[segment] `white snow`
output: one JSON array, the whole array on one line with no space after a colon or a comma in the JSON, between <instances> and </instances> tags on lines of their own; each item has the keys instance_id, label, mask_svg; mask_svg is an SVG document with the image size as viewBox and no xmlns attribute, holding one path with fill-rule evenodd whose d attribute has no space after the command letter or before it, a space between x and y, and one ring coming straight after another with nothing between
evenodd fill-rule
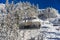
<instances>
[{"instance_id":1,"label":"white snow","mask_svg":"<svg viewBox=\"0 0 60 40\"><path fill-rule=\"evenodd\" d=\"M0 4L0 9L5 9L5 4L1 3Z\"/></svg>"},{"instance_id":2,"label":"white snow","mask_svg":"<svg viewBox=\"0 0 60 40\"><path fill-rule=\"evenodd\" d=\"M53 26L53 24L54 22L59 23L58 19L60 18L53 18L55 19L51 18L54 20L51 20L43 21L43 23L41 27L41 31L42 31L46 32L44 33L46 37L45 36L45 40L53 40L57 39L58 40L59 37L60 39L60 24L57 26ZM44 27L45 27L45 28L44 29Z\"/></svg>"},{"instance_id":3,"label":"white snow","mask_svg":"<svg viewBox=\"0 0 60 40\"><path fill-rule=\"evenodd\" d=\"M59 20L60 19L60 14L58 14L58 11L52 8L50 10L53 10L51 11L51 15L50 16L52 15L52 13L54 13L54 15L53 16L57 15L57 17L56 18L53 18L51 17L51 18L48 18L48 20L42 20L37 18L36 19L31 20L32 22L40 22L41 23L41 28L40 28L40 31L43 31L44 33L43 34L45 35L45 39L44 40L55 40L55 39L49 39L49 38L60 38L60 21ZM45 15L47 14L45 12L48 11L49 8L46 9L46 10L45 9L38 9L38 11L40 11L41 13L45 13ZM0 4L0 10L5 9L5 4L2 4L2 3ZM24 20L20 21L20 23L26 22ZM57 24L58 26L52 26ZM22 6L20 9L23 10ZM2 14L2 15L7 15L7 14ZM24 10L26 7L24 7ZM31 35L33 35L33 33ZM1 14L0 15L1 16ZM35 34L34 34L36 36ZM44 11L45 10L45 11ZM44 11L44 12L43 11ZM49 12L48 13L49 13ZM28 20L27 20L28 21ZM1 34L0 34L1 35ZM33 36L34 37L34 36ZM28 38L29 38L29 37Z\"/></svg>"}]
</instances>

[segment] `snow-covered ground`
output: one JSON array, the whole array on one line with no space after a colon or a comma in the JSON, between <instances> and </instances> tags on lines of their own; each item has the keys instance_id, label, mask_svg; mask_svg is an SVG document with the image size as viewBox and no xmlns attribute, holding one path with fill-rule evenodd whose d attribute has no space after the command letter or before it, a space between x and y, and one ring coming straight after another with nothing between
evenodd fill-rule
<instances>
[{"instance_id":1,"label":"snow-covered ground","mask_svg":"<svg viewBox=\"0 0 60 40\"><path fill-rule=\"evenodd\" d=\"M51 12L47 12L48 10L52 10L53 8L50 9L49 8L47 9L46 10L44 9L44 12L42 8L41 10L38 10L41 11L40 13L43 13L44 14L44 17L43 18L45 18L45 16L48 16L48 13L51 13L51 14L49 14L50 15L47 20L41 20L41 19L33 19L32 22L36 22L37 21L37 22L41 22L41 26L40 29L35 29L35 30L22 30L22 31L21 30L18 32L18 30L15 30L14 32L17 31L18 32L18 34L17 33L18 37L16 38L16 40L20 40L21 39L21 40L28 40L28 39L31 39L31 36L33 38L37 37L38 35L40 35L40 32L42 32L43 35L45 37L43 38L44 40L60 40L60 15L55 13L59 13L55 11L55 9L52 11ZM4 10L5 9L5 5L4 4L0 4L0 13L1 13L1 10ZM10 33L11 31L10 31L11 29L8 30L8 34L9 34L9 36L14 36L15 39L15 36L13 35L13 30L12 33ZM7 14L4 14L2 13L2 14L0 14L0 20L2 20L1 18L2 18L2 15L7 15ZM0 36L2 36L3 34L2 32L5 32L5 31L0 32ZM1 28L1 26L0 26L0 31L5 29L4 28ZM53 16L53 14L52 13L54 12L55 14L54 14L55 16ZM20 21L20 23L24 22L24 21ZM56 17L56 18L51 18L51 17ZM47 15L46 14L45 12L47 12ZM24 10L21 8L21 10ZM56 15L59 17L56 17ZM6 33L3 33L6 34ZM54 11L55 11L55 12ZM38 13L39 14L39 13ZM45 13L45 14L44 13ZM7 30L7 29L6 29ZM9 33L10 33L10 34ZM24 38L23 38L24 37ZM23 39L22 38L23 38Z\"/></svg>"},{"instance_id":2,"label":"snow-covered ground","mask_svg":"<svg viewBox=\"0 0 60 40\"><path fill-rule=\"evenodd\" d=\"M41 29L41 30L45 36L45 39L43 40L60 40L60 26L59 25L57 26L53 26L53 23L50 23L49 21L49 23L45 21L44 20L44 24L42 24Z\"/></svg>"}]
</instances>

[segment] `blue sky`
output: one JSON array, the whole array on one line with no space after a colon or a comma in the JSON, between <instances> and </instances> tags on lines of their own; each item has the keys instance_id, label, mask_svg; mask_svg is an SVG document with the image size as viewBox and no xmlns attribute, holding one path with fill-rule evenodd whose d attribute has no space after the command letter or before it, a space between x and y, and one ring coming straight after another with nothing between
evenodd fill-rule
<instances>
[{"instance_id":1,"label":"blue sky","mask_svg":"<svg viewBox=\"0 0 60 40\"><path fill-rule=\"evenodd\" d=\"M15 4L17 2L22 1L26 2L27 1L31 3L32 5L34 2L35 6L37 4L39 4L39 8L44 9L42 8L52 7L57 9L57 11L58 9L60 13L60 0L14 0ZM5 0L0 0L0 3L5 3ZM12 0L9 0L10 4Z\"/></svg>"}]
</instances>

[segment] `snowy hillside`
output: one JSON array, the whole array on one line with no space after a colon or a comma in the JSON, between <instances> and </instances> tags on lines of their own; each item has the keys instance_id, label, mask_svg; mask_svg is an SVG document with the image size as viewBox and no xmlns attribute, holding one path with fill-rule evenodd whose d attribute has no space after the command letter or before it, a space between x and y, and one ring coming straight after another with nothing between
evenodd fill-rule
<instances>
[{"instance_id":1,"label":"snowy hillside","mask_svg":"<svg viewBox=\"0 0 60 40\"><path fill-rule=\"evenodd\" d=\"M18 4L13 4L13 1L12 4L5 4L7 5L3 4L0 4L0 40L60 40L60 15L58 11L59 10L57 10L53 8L47 7L49 8L43 9L39 9L37 4L37 6L36 7L33 3L33 5L28 2L24 3L25 2L16 3ZM41 23L41 25L39 29L22 29L22 30L18 28L22 25L24 25L20 23L24 23L26 19L28 23L28 21L33 23L36 24L33 22L39 22L40 25ZM36 18L33 18L34 17ZM21 24L21 25L20 26L20 24ZM34 27L35 27L35 26L34 25Z\"/></svg>"}]
</instances>

